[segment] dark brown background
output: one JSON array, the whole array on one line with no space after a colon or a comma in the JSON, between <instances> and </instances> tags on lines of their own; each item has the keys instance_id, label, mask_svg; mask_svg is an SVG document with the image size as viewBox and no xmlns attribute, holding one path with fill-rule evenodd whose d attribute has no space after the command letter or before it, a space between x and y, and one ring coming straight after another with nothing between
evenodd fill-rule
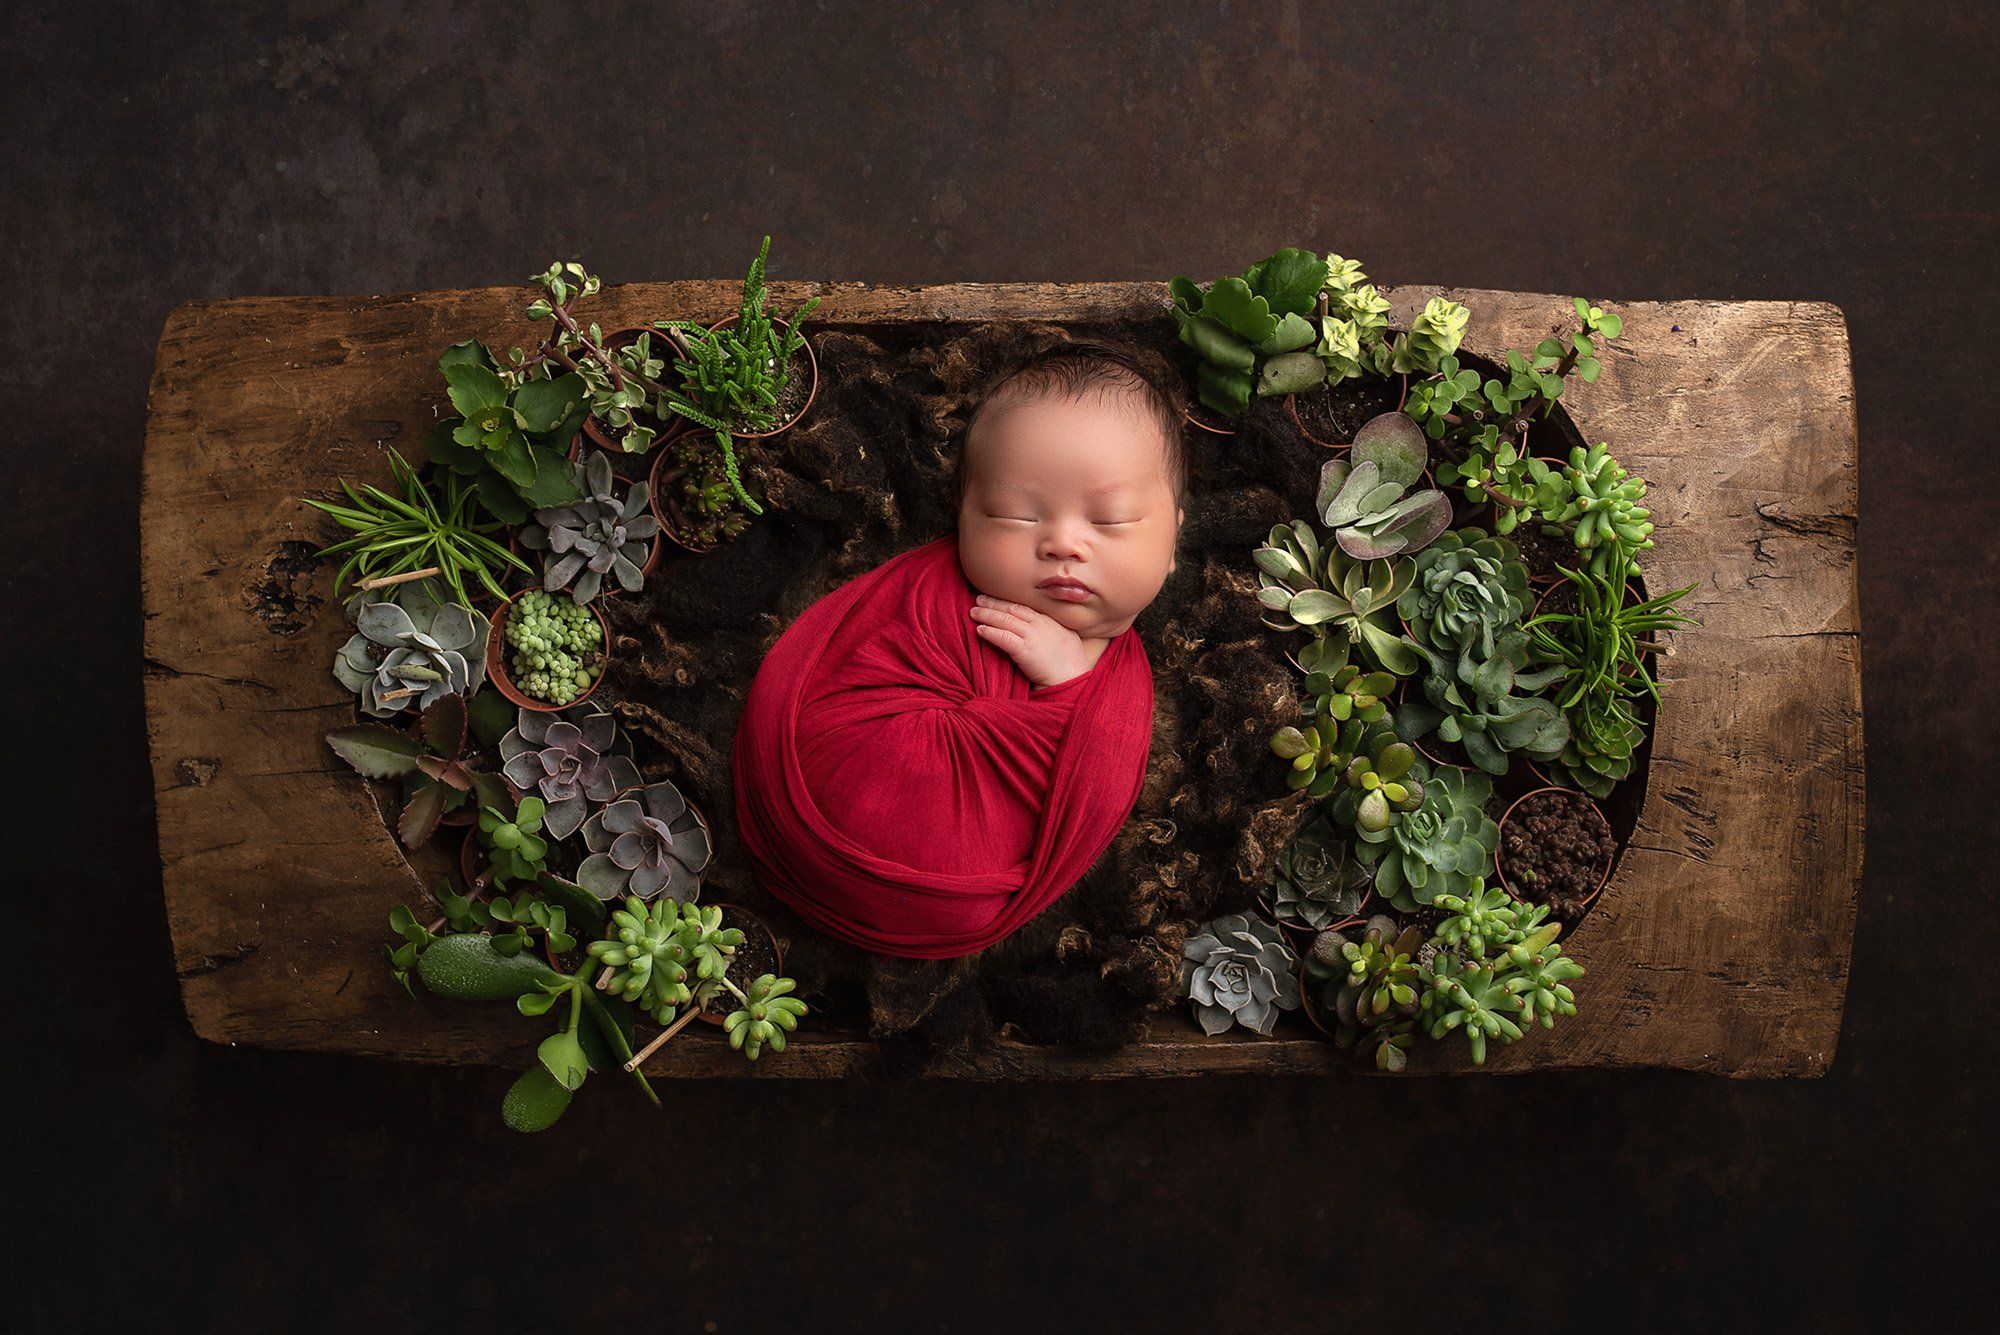
<instances>
[{"instance_id":1,"label":"dark brown background","mask_svg":"<svg viewBox=\"0 0 2000 1335\"><path fill-rule=\"evenodd\" d=\"M8 1213L29 1227L9 1305L48 1330L135 1316L144 1328L455 1326L517 1314L602 1328L1294 1329L1495 1319L1607 1327L1898 1329L1959 1309L1994 1227L1991 779L1997 569L1990 508L1971 493L1995 475L1983 360L1996 294L1995 18L1984 4L1631 6L1336 9L1291 5L777 7L535 5L505 29L444 8L288 4L252 21L227 7L31 5L0 30L5 433L10 467L7 676L14 845L12 1144ZM195 296L375 292L508 283L573 254L613 281L736 274L769 229L776 276L904 281L1213 277L1293 242L1359 256L1375 278L1633 298L1831 299L1851 320L1861 431L1870 849L1842 1045L1826 1080L1758 1085L1668 1074L1406 1082L1233 1079L1095 1086L725 1083L671 1088L661 1116L615 1088L591 1089L554 1135L522 1141L496 1119L507 1076L203 1046L181 1016L159 895L139 685L137 469L153 345L168 309Z\"/></svg>"}]
</instances>

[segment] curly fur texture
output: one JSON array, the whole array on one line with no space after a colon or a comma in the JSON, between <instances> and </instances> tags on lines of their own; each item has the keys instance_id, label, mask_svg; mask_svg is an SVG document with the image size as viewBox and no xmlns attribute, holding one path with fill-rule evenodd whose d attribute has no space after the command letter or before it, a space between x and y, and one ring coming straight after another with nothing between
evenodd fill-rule
<instances>
[{"instance_id":1,"label":"curly fur texture","mask_svg":"<svg viewBox=\"0 0 2000 1335\"><path fill-rule=\"evenodd\" d=\"M763 484L768 512L736 540L700 557L669 546L642 594L608 602L615 659L603 691L641 742L641 764L679 782L710 819L717 849L704 899L745 904L765 916L787 942L787 967L819 1010L815 1023L891 1038L912 1061L1002 1035L1102 1051L1135 1037L1147 1011L1172 1002L1185 932L1217 913L1250 909L1273 862L1305 813L1267 749L1272 731L1295 718L1301 697L1283 637L1261 626L1251 553L1273 525L1308 513L1325 451L1302 437L1281 402L1259 401L1232 438L1189 429L1191 485L1177 571L1136 624L1154 668L1158 704L1147 778L1127 827L1078 885L1009 941L962 961L922 962L877 958L813 933L757 887L735 839L728 756L744 696L763 655L790 620L837 585L953 528L957 450L971 399L1001 367L1069 338L1125 342L1177 378L1170 321L1161 326L937 323L884 328L823 327L814 338L822 375L817 403L804 422L772 440L743 443L743 466ZM1351 394L1356 421L1382 409L1378 384Z\"/></svg>"}]
</instances>

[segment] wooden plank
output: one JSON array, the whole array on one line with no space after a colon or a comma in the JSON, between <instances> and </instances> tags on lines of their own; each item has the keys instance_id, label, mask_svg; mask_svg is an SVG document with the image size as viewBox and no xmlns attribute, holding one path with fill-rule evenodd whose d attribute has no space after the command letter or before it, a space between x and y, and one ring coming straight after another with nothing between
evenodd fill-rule
<instances>
[{"instance_id":1,"label":"wooden plank","mask_svg":"<svg viewBox=\"0 0 2000 1335\"><path fill-rule=\"evenodd\" d=\"M1753 1076L1822 1074L1838 1037L1862 854L1863 777L1855 564L1856 442L1847 333L1838 309L1814 303L1670 302L1617 305L1626 327L1598 383L1565 393L1578 428L1648 477L1659 532L1647 575L1658 589L1696 585L1683 607L1704 622L1665 658L1648 796L1619 875L1575 936L1572 952L1587 968L1579 1017L1490 1057L1487 1070L1657 1065ZM190 303L168 318L152 384L142 505L147 698L166 899L186 1007L197 1033L212 1040L448 1062L525 1062L533 1036L497 1009L407 999L381 966L388 909L421 889L365 788L323 746L323 733L349 718L350 700L326 669L346 630L330 597L330 572L304 561L321 531L294 499L346 478L385 477L384 445L416 454L437 395L436 353L468 335L503 346L521 333L519 288L364 298L258 298ZM1160 310L1162 284L960 284L912 288L774 282L781 305L822 294L818 324L1000 319L1116 319ZM1348 1068L1347 1057L1308 1037L1205 1039L1177 1012L1156 1017L1146 1041L1106 1058L1004 1043L937 1072L976 1078L1089 1078ZM880 1050L852 1036L803 1033L783 1057L749 1066L708 1033L688 1032L650 1065L660 1075L840 1076L879 1069ZM1451 289L1472 311L1469 351L1526 347L1570 321L1563 297ZM606 326L673 314L710 319L731 310L733 280L607 288L598 309ZM1400 323L1440 288L1391 290Z\"/></svg>"}]
</instances>

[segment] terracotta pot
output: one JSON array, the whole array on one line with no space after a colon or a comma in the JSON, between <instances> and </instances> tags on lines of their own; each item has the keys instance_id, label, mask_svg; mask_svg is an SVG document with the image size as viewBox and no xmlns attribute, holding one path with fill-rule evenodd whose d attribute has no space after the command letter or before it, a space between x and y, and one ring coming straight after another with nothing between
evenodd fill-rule
<instances>
[{"instance_id":1,"label":"terracotta pot","mask_svg":"<svg viewBox=\"0 0 2000 1335\"><path fill-rule=\"evenodd\" d=\"M817 361L809 336L801 345L810 376L806 400L791 418L772 427L759 431L730 430L733 438L740 439L763 439L775 436L795 425L807 415L816 399L819 376ZM731 315L708 327L711 334L737 324L739 316ZM774 328L790 331L789 322L773 317L771 321Z\"/></svg>"},{"instance_id":2,"label":"terracotta pot","mask_svg":"<svg viewBox=\"0 0 2000 1335\"><path fill-rule=\"evenodd\" d=\"M670 494L669 489L675 487L685 473L685 468L677 462L669 464L670 453L663 451L657 453L649 479L650 506L666 537L691 553L704 554L714 550L719 544L697 542L684 535L682 513L680 509L677 493Z\"/></svg>"},{"instance_id":3,"label":"terracotta pot","mask_svg":"<svg viewBox=\"0 0 2000 1335\"><path fill-rule=\"evenodd\" d=\"M603 344L608 352L635 342L640 334L652 334L656 341L664 341L670 355L663 357L669 375L676 360L684 355L684 347L675 331L659 329L649 325L623 327L604 334ZM572 446L569 457L573 462L579 457L582 441L587 438L598 447L616 455L626 453L616 438L593 416L586 416L583 426ZM678 414L670 414L662 423L648 452L654 451L684 430L689 423Z\"/></svg>"},{"instance_id":4,"label":"terracotta pot","mask_svg":"<svg viewBox=\"0 0 2000 1335\"><path fill-rule=\"evenodd\" d=\"M724 910L724 927L736 926L745 931L747 938L754 932L761 932L770 945L776 964L773 973L783 977L783 953L776 935L759 915L741 906L725 903L716 905ZM721 1009L713 1010L705 1008L698 1012L700 1021L721 1028L727 1014L736 1008L736 998L725 989L713 1004Z\"/></svg>"},{"instance_id":5,"label":"terracotta pot","mask_svg":"<svg viewBox=\"0 0 2000 1335\"><path fill-rule=\"evenodd\" d=\"M523 692L512 680L505 661L507 646L504 631L506 619L516 601L529 589L511 596L492 616L487 649L487 677L505 699L519 707L535 712L557 712L574 707L589 698L601 684L610 662L609 627L595 601L586 605L598 622L603 635L600 664L591 685L566 704L559 705L537 699Z\"/></svg>"},{"instance_id":6,"label":"terracotta pot","mask_svg":"<svg viewBox=\"0 0 2000 1335\"><path fill-rule=\"evenodd\" d=\"M1237 434L1237 428L1233 425L1228 424L1218 416L1212 415L1211 410L1196 404L1191 404L1182 412L1186 422L1199 430L1212 434L1225 437Z\"/></svg>"},{"instance_id":7,"label":"terracotta pot","mask_svg":"<svg viewBox=\"0 0 2000 1335\"><path fill-rule=\"evenodd\" d=\"M1318 987L1323 985L1308 980L1305 975L1303 959L1301 960L1299 979L1301 1010L1310 1024L1325 1038L1331 1042L1335 1037L1337 1029L1322 1016L1319 1006L1313 998Z\"/></svg>"},{"instance_id":8,"label":"terracotta pot","mask_svg":"<svg viewBox=\"0 0 2000 1335\"><path fill-rule=\"evenodd\" d=\"M476 828L469 828L460 848L458 863L462 881L469 895L481 897L488 888L476 883L476 871L485 853L479 842L479 833Z\"/></svg>"},{"instance_id":9,"label":"terracotta pot","mask_svg":"<svg viewBox=\"0 0 2000 1335\"><path fill-rule=\"evenodd\" d=\"M1308 441L1334 452L1341 453L1351 450L1352 442L1329 441L1317 435L1306 426L1297 409L1297 394L1287 394L1285 398L1286 407L1299 431ZM1323 389L1321 393L1330 392Z\"/></svg>"},{"instance_id":10,"label":"terracotta pot","mask_svg":"<svg viewBox=\"0 0 2000 1335\"><path fill-rule=\"evenodd\" d=\"M1493 857L1496 876L1509 895L1525 901L1530 898L1519 893L1507 878L1504 864L1505 830L1519 807L1529 799L1545 793L1561 793L1583 800L1608 834L1612 829L1601 807L1587 795L1577 790L1548 784L1524 794L1508 806L1499 823L1502 834ZM1593 888L1581 901L1578 911L1587 910L1603 890L1608 882L1616 856L1615 845L1613 853L1605 858L1602 869Z\"/></svg>"}]
</instances>

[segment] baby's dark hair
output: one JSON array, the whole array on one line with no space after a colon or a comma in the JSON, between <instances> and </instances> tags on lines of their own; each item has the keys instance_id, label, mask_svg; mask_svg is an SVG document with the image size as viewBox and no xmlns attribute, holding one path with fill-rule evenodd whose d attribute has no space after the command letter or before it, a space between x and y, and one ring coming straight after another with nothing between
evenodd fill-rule
<instances>
[{"instance_id":1,"label":"baby's dark hair","mask_svg":"<svg viewBox=\"0 0 2000 1335\"><path fill-rule=\"evenodd\" d=\"M1177 506L1184 502L1188 485L1188 462L1183 432L1183 407L1171 385L1176 383L1148 367L1139 355L1127 350L1097 342L1063 343L1027 358L995 378L978 397L964 434L956 475L957 499L962 505L967 476L970 443L980 417L995 403L1030 401L1046 397L1078 399L1090 392L1135 394L1159 428L1164 443L1167 473Z\"/></svg>"}]
</instances>

